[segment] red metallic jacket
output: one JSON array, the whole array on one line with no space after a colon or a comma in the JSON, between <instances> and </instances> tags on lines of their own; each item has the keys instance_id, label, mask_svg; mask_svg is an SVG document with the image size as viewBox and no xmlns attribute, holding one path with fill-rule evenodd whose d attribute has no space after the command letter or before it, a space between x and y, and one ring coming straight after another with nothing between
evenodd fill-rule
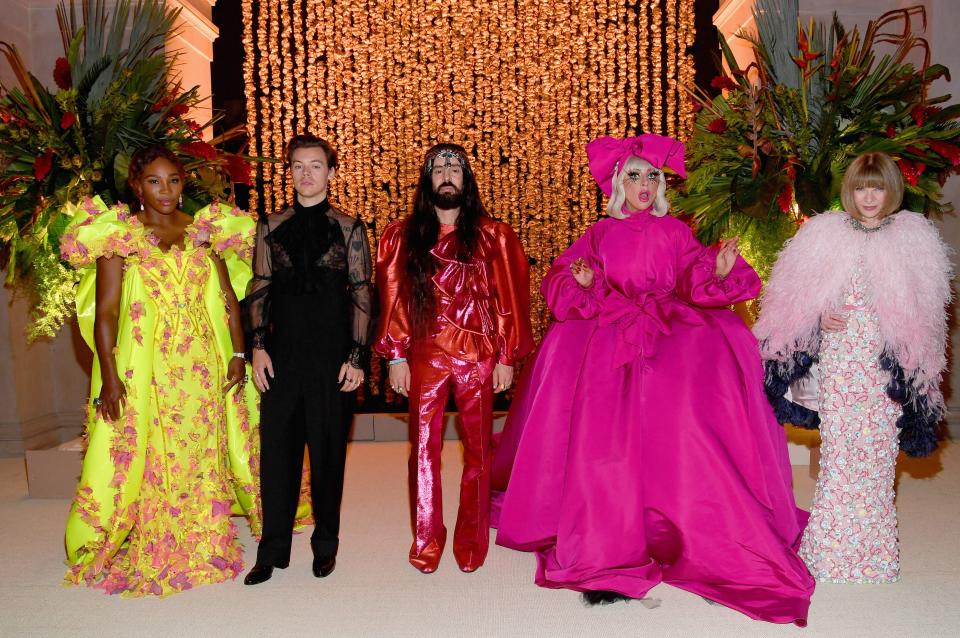
<instances>
[{"instance_id":1,"label":"red metallic jacket","mask_svg":"<svg viewBox=\"0 0 960 638\"><path fill-rule=\"evenodd\" d=\"M440 238L432 250L437 265L434 277L437 315L427 331L430 340L450 356L469 361L478 361L495 357L498 363L510 365L533 349L533 340L530 319L529 278L528 263L517 235L508 224L485 217L479 220L479 232L474 255L468 263L456 260L457 247L454 226L441 225ZM392 359L406 356L413 337L408 304L405 265L408 252L405 237L406 223L406 219L389 224L379 241L376 266L376 281L381 303L381 315L373 350L380 355Z\"/></svg>"}]
</instances>

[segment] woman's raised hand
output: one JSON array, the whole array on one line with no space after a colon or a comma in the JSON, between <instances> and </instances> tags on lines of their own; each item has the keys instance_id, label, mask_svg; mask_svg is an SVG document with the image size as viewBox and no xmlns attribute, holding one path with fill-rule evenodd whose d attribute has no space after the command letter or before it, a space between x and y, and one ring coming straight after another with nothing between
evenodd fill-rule
<instances>
[{"instance_id":1,"label":"woman's raised hand","mask_svg":"<svg viewBox=\"0 0 960 638\"><path fill-rule=\"evenodd\" d=\"M739 237L734 237L729 239L721 240L719 245L720 247L716 259L716 275L721 278L726 277L732 270L736 262L736 259L739 253L738 246Z\"/></svg>"},{"instance_id":2,"label":"woman's raised hand","mask_svg":"<svg viewBox=\"0 0 960 638\"><path fill-rule=\"evenodd\" d=\"M578 284L583 288L588 288L592 287L594 279L594 271L588 266L583 258L579 258L570 264L570 270Z\"/></svg>"}]
</instances>

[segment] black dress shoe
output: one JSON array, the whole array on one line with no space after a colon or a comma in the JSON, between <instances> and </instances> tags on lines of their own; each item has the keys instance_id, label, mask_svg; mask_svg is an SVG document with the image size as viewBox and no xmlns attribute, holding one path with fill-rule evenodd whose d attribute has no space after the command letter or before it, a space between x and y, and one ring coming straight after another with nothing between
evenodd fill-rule
<instances>
[{"instance_id":1,"label":"black dress shoe","mask_svg":"<svg viewBox=\"0 0 960 638\"><path fill-rule=\"evenodd\" d=\"M313 561L312 570L315 577L324 578L330 575L334 571L336 564L336 556L316 556Z\"/></svg>"},{"instance_id":2,"label":"black dress shoe","mask_svg":"<svg viewBox=\"0 0 960 638\"><path fill-rule=\"evenodd\" d=\"M245 577L244 582L245 585L256 585L264 582L268 580L272 577L273 570L273 566L267 565L255 565Z\"/></svg>"}]
</instances>

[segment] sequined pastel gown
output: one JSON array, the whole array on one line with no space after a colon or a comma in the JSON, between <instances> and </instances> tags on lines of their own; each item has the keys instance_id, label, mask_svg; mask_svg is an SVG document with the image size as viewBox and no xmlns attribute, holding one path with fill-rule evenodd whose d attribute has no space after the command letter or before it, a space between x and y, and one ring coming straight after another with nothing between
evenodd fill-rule
<instances>
[{"instance_id":1,"label":"sequined pastel gown","mask_svg":"<svg viewBox=\"0 0 960 638\"><path fill-rule=\"evenodd\" d=\"M155 237L124 207L107 208L98 199L72 209L73 219L62 241L62 255L82 273L76 300L81 331L92 349L97 257L115 255L125 257L115 355L118 371L126 387L126 407L117 423L106 422L90 410L87 427L89 437L81 477L66 527L67 581L127 595L165 595L234 577L243 569L242 552L231 513L249 513L254 532L258 534L257 491L258 440L256 436L256 394L251 383L222 393L232 349L223 294L211 255L215 253L225 260L235 291L242 292L249 278L254 221L244 213L215 206L199 211L185 234L184 246L161 250ZM90 397L98 397L102 381L96 356Z\"/></svg>"},{"instance_id":2,"label":"sequined pastel gown","mask_svg":"<svg viewBox=\"0 0 960 638\"><path fill-rule=\"evenodd\" d=\"M876 313L869 308L862 270L858 267L851 277L845 294L843 312L847 319L846 329L838 332L824 332L820 352L819 404L821 444L821 466L808 525L802 539L800 554L818 580L832 582L885 583L899 581L899 555L894 486L896 460L899 448L897 422L902 409L886 395L889 373L881 370L878 363L883 345Z\"/></svg>"}]
</instances>

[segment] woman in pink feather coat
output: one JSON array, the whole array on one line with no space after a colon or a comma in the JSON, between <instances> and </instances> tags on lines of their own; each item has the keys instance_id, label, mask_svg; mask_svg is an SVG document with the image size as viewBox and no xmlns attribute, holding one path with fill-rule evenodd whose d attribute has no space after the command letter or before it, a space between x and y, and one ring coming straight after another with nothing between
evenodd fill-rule
<instances>
[{"instance_id":1,"label":"woman in pink feather coat","mask_svg":"<svg viewBox=\"0 0 960 638\"><path fill-rule=\"evenodd\" d=\"M779 421L820 428L822 461L809 523L801 542L801 554L818 580L833 582L887 583L899 580L899 555L894 494L895 466L899 448L914 456L928 455L936 447L938 425L945 409L939 387L945 363L946 322L945 307L950 298L950 264L947 250L932 223L917 213L899 210L904 186L896 164L883 153L868 153L854 160L844 176L841 198L845 210L819 214L805 223L780 253L763 296L760 318L754 327L766 364L767 392ZM810 377L813 363L818 362L818 411L792 403L783 397L790 382Z\"/></svg>"},{"instance_id":2,"label":"woman in pink feather coat","mask_svg":"<svg viewBox=\"0 0 960 638\"><path fill-rule=\"evenodd\" d=\"M497 544L537 554L536 582L541 586L579 590L590 604L642 596L663 581L765 621L804 624L814 581L796 552L806 515L795 507L784 432L774 418L763 389L763 370L755 338L727 305L756 296L761 286L757 274L737 253L736 239L705 249L681 220L666 214L664 167L684 176L683 145L672 138L644 135L629 139L599 138L586 147L592 173L609 200L609 217L598 222L554 262L541 289L556 320L523 376L493 466L494 489L505 490L500 501Z\"/></svg>"}]
</instances>

